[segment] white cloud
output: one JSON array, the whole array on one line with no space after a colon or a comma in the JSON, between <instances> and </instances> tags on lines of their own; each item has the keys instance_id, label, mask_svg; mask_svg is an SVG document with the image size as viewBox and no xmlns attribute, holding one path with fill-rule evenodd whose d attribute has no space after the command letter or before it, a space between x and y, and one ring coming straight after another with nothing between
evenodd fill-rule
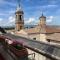
<instances>
[{"instance_id":1,"label":"white cloud","mask_svg":"<svg viewBox=\"0 0 60 60\"><path fill-rule=\"evenodd\" d=\"M7 13L0 12L0 14L1 16L8 15Z\"/></svg>"},{"instance_id":2,"label":"white cloud","mask_svg":"<svg viewBox=\"0 0 60 60\"><path fill-rule=\"evenodd\" d=\"M24 24L29 25L37 25L39 21L39 20L34 17L29 17L31 18L26 19L28 18L25 19Z\"/></svg>"},{"instance_id":3,"label":"white cloud","mask_svg":"<svg viewBox=\"0 0 60 60\"><path fill-rule=\"evenodd\" d=\"M15 21L15 17L11 16L9 18L8 17L9 23L14 23Z\"/></svg>"},{"instance_id":4,"label":"white cloud","mask_svg":"<svg viewBox=\"0 0 60 60\"><path fill-rule=\"evenodd\" d=\"M11 26L15 25L15 17L14 16L10 16L8 19L7 23L5 22L4 26Z\"/></svg>"},{"instance_id":5,"label":"white cloud","mask_svg":"<svg viewBox=\"0 0 60 60\"><path fill-rule=\"evenodd\" d=\"M49 16L49 18L48 16L46 21L47 23L51 23L52 22L54 17L53 16Z\"/></svg>"},{"instance_id":6,"label":"white cloud","mask_svg":"<svg viewBox=\"0 0 60 60\"><path fill-rule=\"evenodd\" d=\"M16 6L17 5L11 2L8 2L6 1L5 3L12 6Z\"/></svg>"},{"instance_id":7,"label":"white cloud","mask_svg":"<svg viewBox=\"0 0 60 60\"><path fill-rule=\"evenodd\" d=\"M57 5L47 5L47 7L57 7Z\"/></svg>"},{"instance_id":8,"label":"white cloud","mask_svg":"<svg viewBox=\"0 0 60 60\"><path fill-rule=\"evenodd\" d=\"M44 5L38 6L40 5L29 7L26 8L30 10L33 9L40 9L38 10L49 8L55 8L59 5L53 4L47 4L49 5Z\"/></svg>"},{"instance_id":9,"label":"white cloud","mask_svg":"<svg viewBox=\"0 0 60 60\"><path fill-rule=\"evenodd\" d=\"M24 22L27 24L30 24L35 21L35 18L32 17L30 18Z\"/></svg>"},{"instance_id":10,"label":"white cloud","mask_svg":"<svg viewBox=\"0 0 60 60\"><path fill-rule=\"evenodd\" d=\"M12 5L10 6L15 6L17 5L11 2L6 1L8 0L1 0L1 2L0 3L5 4Z\"/></svg>"},{"instance_id":11,"label":"white cloud","mask_svg":"<svg viewBox=\"0 0 60 60\"><path fill-rule=\"evenodd\" d=\"M4 19L0 18L0 22Z\"/></svg>"},{"instance_id":12,"label":"white cloud","mask_svg":"<svg viewBox=\"0 0 60 60\"><path fill-rule=\"evenodd\" d=\"M0 18L0 26L2 26L6 23L3 22L5 22L3 18Z\"/></svg>"},{"instance_id":13,"label":"white cloud","mask_svg":"<svg viewBox=\"0 0 60 60\"><path fill-rule=\"evenodd\" d=\"M14 14L15 12L15 10L11 9L13 10L8 11L9 14Z\"/></svg>"},{"instance_id":14,"label":"white cloud","mask_svg":"<svg viewBox=\"0 0 60 60\"><path fill-rule=\"evenodd\" d=\"M59 5L43 5L45 6L41 6L41 8L55 8Z\"/></svg>"},{"instance_id":15,"label":"white cloud","mask_svg":"<svg viewBox=\"0 0 60 60\"><path fill-rule=\"evenodd\" d=\"M6 20L2 18L0 18L0 26L11 26L15 25L15 17L13 16L11 16Z\"/></svg>"},{"instance_id":16,"label":"white cloud","mask_svg":"<svg viewBox=\"0 0 60 60\"><path fill-rule=\"evenodd\" d=\"M51 4L55 4L60 1L54 0L50 0L49 3Z\"/></svg>"}]
</instances>

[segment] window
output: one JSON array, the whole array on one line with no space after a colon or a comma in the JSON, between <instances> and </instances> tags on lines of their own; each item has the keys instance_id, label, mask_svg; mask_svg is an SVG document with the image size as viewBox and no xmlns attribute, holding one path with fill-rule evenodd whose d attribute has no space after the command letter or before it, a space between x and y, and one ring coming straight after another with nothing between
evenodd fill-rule
<instances>
[{"instance_id":1,"label":"window","mask_svg":"<svg viewBox=\"0 0 60 60\"><path fill-rule=\"evenodd\" d=\"M20 29L22 29L22 26L20 26Z\"/></svg>"},{"instance_id":2,"label":"window","mask_svg":"<svg viewBox=\"0 0 60 60\"><path fill-rule=\"evenodd\" d=\"M22 16L20 14L19 19L22 20Z\"/></svg>"},{"instance_id":3,"label":"window","mask_svg":"<svg viewBox=\"0 0 60 60\"><path fill-rule=\"evenodd\" d=\"M36 38L34 38L32 39L36 40Z\"/></svg>"},{"instance_id":4,"label":"window","mask_svg":"<svg viewBox=\"0 0 60 60\"><path fill-rule=\"evenodd\" d=\"M47 42L50 42L50 39L47 39Z\"/></svg>"}]
</instances>

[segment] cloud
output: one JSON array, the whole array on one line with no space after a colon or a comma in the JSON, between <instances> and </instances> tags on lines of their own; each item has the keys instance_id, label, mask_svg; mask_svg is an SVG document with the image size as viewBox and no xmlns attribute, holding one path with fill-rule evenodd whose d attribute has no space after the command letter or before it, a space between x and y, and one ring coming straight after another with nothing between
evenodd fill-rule
<instances>
[{"instance_id":1,"label":"cloud","mask_svg":"<svg viewBox=\"0 0 60 60\"><path fill-rule=\"evenodd\" d=\"M47 23L51 23L52 22L54 17L53 16L49 16L49 18L48 16L46 21Z\"/></svg>"},{"instance_id":2,"label":"cloud","mask_svg":"<svg viewBox=\"0 0 60 60\"><path fill-rule=\"evenodd\" d=\"M8 17L9 23L14 23L15 21L15 17L11 16L9 18Z\"/></svg>"},{"instance_id":3,"label":"cloud","mask_svg":"<svg viewBox=\"0 0 60 60\"><path fill-rule=\"evenodd\" d=\"M14 16L10 16L8 19L8 23L5 25L8 26L8 25L11 26L15 25L15 17Z\"/></svg>"},{"instance_id":4,"label":"cloud","mask_svg":"<svg viewBox=\"0 0 60 60\"><path fill-rule=\"evenodd\" d=\"M8 11L9 14L14 14L15 12L15 10L11 9L13 10Z\"/></svg>"},{"instance_id":5,"label":"cloud","mask_svg":"<svg viewBox=\"0 0 60 60\"><path fill-rule=\"evenodd\" d=\"M26 23L24 24L31 24L34 20L35 22L35 18L32 17L30 18L24 22Z\"/></svg>"},{"instance_id":6,"label":"cloud","mask_svg":"<svg viewBox=\"0 0 60 60\"><path fill-rule=\"evenodd\" d=\"M57 5L47 5L47 7L57 7Z\"/></svg>"},{"instance_id":7,"label":"cloud","mask_svg":"<svg viewBox=\"0 0 60 60\"><path fill-rule=\"evenodd\" d=\"M49 5L45 5L41 6L42 10L44 7L44 9L49 8L55 8L59 5L51 4Z\"/></svg>"},{"instance_id":8,"label":"cloud","mask_svg":"<svg viewBox=\"0 0 60 60\"><path fill-rule=\"evenodd\" d=\"M0 22L4 19L0 18Z\"/></svg>"},{"instance_id":9,"label":"cloud","mask_svg":"<svg viewBox=\"0 0 60 60\"><path fill-rule=\"evenodd\" d=\"M50 0L49 3L52 4L58 4L56 3L60 2L60 0Z\"/></svg>"},{"instance_id":10,"label":"cloud","mask_svg":"<svg viewBox=\"0 0 60 60\"><path fill-rule=\"evenodd\" d=\"M55 4L49 4L47 5L39 5L27 7L28 12L29 11L34 11L32 12L37 11L44 10L42 11L49 9L47 10L52 9L53 9L59 6Z\"/></svg>"},{"instance_id":11,"label":"cloud","mask_svg":"<svg viewBox=\"0 0 60 60\"><path fill-rule=\"evenodd\" d=\"M0 26L4 26L5 22L3 18L0 18Z\"/></svg>"},{"instance_id":12,"label":"cloud","mask_svg":"<svg viewBox=\"0 0 60 60\"><path fill-rule=\"evenodd\" d=\"M29 25L37 25L39 21L39 20L34 17L29 17L31 18L25 19L24 24Z\"/></svg>"},{"instance_id":13,"label":"cloud","mask_svg":"<svg viewBox=\"0 0 60 60\"><path fill-rule=\"evenodd\" d=\"M17 5L11 2L6 1L5 4L12 5L10 6L15 6Z\"/></svg>"},{"instance_id":14,"label":"cloud","mask_svg":"<svg viewBox=\"0 0 60 60\"><path fill-rule=\"evenodd\" d=\"M15 24L15 17L14 16L10 16L7 20L8 21L5 20L0 22L0 26L14 26Z\"/></svg>"},{"instance_id":15,"label":"cloud","mask_svg":"<svg viewBox=\"0 0 60 60\"><path fill-rule=\"evenodd\" d=\"M6 1L8 0L0 0L0 6L2 4L6 5L5 4L13 6L15 6L17 5L11 2Z\"/></svg>"}]
</instances>

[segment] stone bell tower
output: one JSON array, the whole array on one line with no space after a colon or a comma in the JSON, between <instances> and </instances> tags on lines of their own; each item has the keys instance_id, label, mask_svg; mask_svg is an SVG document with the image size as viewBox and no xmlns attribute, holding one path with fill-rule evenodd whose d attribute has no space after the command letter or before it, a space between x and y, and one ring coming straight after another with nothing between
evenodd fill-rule
<instances>
[{"instance_id":1,"label":"stone bell tower","mask_svg":"<svg viewBox=\"0 0 60 60\"><path fill-rule=\"evenodd\" d=\"M40 41L41 41L45 42L46 40L46 33L45 35L46 31L46 18L43 14L43 12L40 18L39 17L40 23L39 21L40 33Z\"/></svg>"},{"instance_id":2,"label":"stone bell tower","mask_svg":"<svg viewBox=\"0 0 60 60\"><path fill-rule=\"evenodd\" d=\"M46 18L43 14L42 12L42 16L38 19L40 19L40 24L39 22L40 26L45 26L46 24Z\"/></svg>"},{"instance_id":3,"label":"stone bell tower","mask_svg":"<svg viewBox=\"0 0 60 60\"><path fill-rule=\"evenodd\" d=\"M19 1L17 7L15 14L15 31L19 31L24 28L24 15L23 17L24 13L21 7Z\"/></svg>"}]
</instances>

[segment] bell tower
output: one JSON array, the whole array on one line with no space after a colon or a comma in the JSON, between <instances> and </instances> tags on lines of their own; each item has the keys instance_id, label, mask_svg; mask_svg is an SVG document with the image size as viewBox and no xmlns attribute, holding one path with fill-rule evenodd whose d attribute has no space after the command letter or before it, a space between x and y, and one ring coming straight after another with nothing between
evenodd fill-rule
<instances>
[{"instance_id":1,"label":"bell tower","mask_svg":"<svg viewBox=\"0 0 60 60\"><path fill-rule=\"evenodd\" d=\"M40 24L39 22L40 26L45 26L46 24L46 18L43 14L42 12L42 16L38 19L40 19Z\"/></svg>"},{"instance_id":2,"label":"bell tower","mask_svg":"<svg viewBox=\"0 0 60 60\"><path fill-rule=\"evenodd\" d=\"M22 9L20 4L20 0L18 0L18 3L17 8L15 14L15 31L19 31L24 28L24 15L23 17L24 13Z\"/></svg>"}]
</instances>

